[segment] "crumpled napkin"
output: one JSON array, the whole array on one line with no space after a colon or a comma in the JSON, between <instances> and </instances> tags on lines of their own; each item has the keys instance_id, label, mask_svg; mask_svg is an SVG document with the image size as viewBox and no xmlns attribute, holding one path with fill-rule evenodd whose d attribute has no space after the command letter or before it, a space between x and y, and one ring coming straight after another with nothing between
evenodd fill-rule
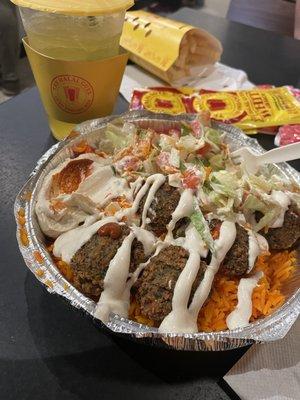
<instances>
[{"instance_id":1,"label":"crumpled napkin","mask_svg":"<svg viewBox=\"0 0 300 400\"><path fill-rule=\"evenodd\" d=\"M249 89L254 86L248 79L246 72L245 71L232 68L220 63L216 63L215 65L207 69L202 75L194 79L189 80L185 85L198 89L225 90L232 90ZM168 86L168 84L144 70L140 67L135 65L127 65L120 88L120 92L127 101L130 102L132 93L134 89L157 86Z\"/></svg>"},{"instance_id":2,"label":"crumpled napkin","mask_svg":"<svg viewBox=\"0 0 300 400\"><path fill-rule=\"evenodd\" d=\"M298 319L289 332L283 339L265 344L257 344L252 346L227 374L224 378L226 381L239 396L243 400L295 400L300 398L300 319Z\"/></svg>"}]
</instances>

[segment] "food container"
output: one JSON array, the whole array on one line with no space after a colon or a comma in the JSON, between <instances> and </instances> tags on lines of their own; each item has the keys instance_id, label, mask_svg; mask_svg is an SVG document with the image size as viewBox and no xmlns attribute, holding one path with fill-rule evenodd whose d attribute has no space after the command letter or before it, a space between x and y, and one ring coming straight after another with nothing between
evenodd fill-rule
<instances>
[{"instance_id":1,"label":"food container","mask_svg":"<svg viewBox=\"0 0 300 400\"><path fill-rule=\"evenodd\" d=\"M219 60L222 53L222 47L220 42L212 35L206 31L199 28L143 11L139 10L126 13L125 21L120 43L124 48L130 52L130 59L145 69L167 82L174 85L181 85L187 82L194 77L208 72L215 63Z\"/></svg>"},{"instance_id":2,"label":"food container","mask_svg":"<svg viewBox=\"0 0 300 400\"><path fill-rule=\"evenodd\" d=\"M27 36L23 41L34 76L41 95L42 101L48 115L51 131L57 139L61 139L68 135L74 125L88 119L111 114L117 97L122 77L128 58L128 54L119 48L119 43L126 10L134 4L134 0L86 0L81 2L77 0L64 1L56 0L12 0L19 8L23 23Z\"/></svg>"},{"instance_id":3,"label":"food container","mask_svg":"<svg viewBox=\"0 0 300 400\"><path fill-rule=\"evenodd\" d=\"M21 252L28 267L40 282L45 285L50 293L56 293L67 299L73 306L86 312L91 318L96 304L70 285L58 270L46 248L45 238L39 227L34 210L37 196L44 177L55 167L71 155L71 146L81 141L83 137L91 145L101 145L102 132L104 127L116 117L111 116L106 118L93 120L83 123L76 128L75 137L66 140L53 146L42 156L34 170L16 198L15 207L15 215L17 222L17 237ZM297 318L300 311L300 272L298 267L285 288L286 302L270 316L251 324L244 328L239 328L234 330L208 333L201 332L193 334L166 334L158 333L157 329L143 325L112 314L106 328L112 332L136 341L178 350L207 351L228 350L248 345L257 342L268 342L283 338ZM173 117L160 114L151 114L145 111L128 112L122 116L125 121L130 121L145 128L150 127L154 129L159 127L174 128L182 121L193 121L196 117L190 114ZM232 126L216 123L215 126L223 130L226 134L226 140L234 150L242 146L248 146L258 153L262 154L263 150L256 140L248 137L237 128ZM286 163L266 167L265 172L279 175L300 184L300 174ZM104 326L99 320L94 320L100 327Z\"/></svg>"}]
</instances>

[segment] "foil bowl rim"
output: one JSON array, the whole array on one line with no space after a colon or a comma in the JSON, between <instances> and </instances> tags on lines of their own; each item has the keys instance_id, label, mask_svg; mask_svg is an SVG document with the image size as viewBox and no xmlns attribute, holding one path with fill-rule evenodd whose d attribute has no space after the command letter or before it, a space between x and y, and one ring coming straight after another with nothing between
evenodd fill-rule
<instances>
[{"instance_id":1,"label":"foil bowl rim","mask_svg":"<svg viewBox=\"0 0 300 400\"><path fill-rule=\"evenodd\" d=\"M65 147L82 138L95 130L92 125L97 125L97 129L101 129L109 122L118 118L142 120L156 119L162 121L172 121L176 118L161 114L155 114L143 111L134 111L102 118L90 120L78 125L76 129L80 134L80 136L68 138L50 147L40 158L37 162L36 166L19 192L14 203L14 212L16 220L20 201L20 199L29 187L33 185L32 196L30 200L27 204L27 213L30 218L26 220L26 226L31 237L33 248L35 245L45 258L48 267L51 265L60 279L53 288L48 287L49 292L55 292L67 298L73 306L83 309L93 317L93 313L96 303L82 294L73 287L72 293L76 293L81 300L78 304L77 298L74 302L64 288L65 284L72 286L60 273L54 263L48 251L43 248L36 235L32 220L34 214L35 200L34 194L37 189L38 182L42 179L43 170L50 161L54 157ZM256 339L252 331L259 327L262 329L266 329L284 317L284 313L288 310L292 311L293 320L287 330L290 328L300 311L300 289L298 288L295 292L283 305L270 315L262 319L249 324L247 327L215 332L203 332L179 334L165 333L167 334L159 333L156 328L149 327L116 315L112 315L110 321L105 325L111 330L116 333L133 334L136 338L152 336L162 340L176 337L207 342L215 340L220 342L232 339L241 339L245 346L251 343L262 341L258 338ZM216 126L221 129L226 131L229 127L242 135L246 143L250 144L260 153L265 151L255 138L250 138L237 128L221 123L217 123ZM17 230L17 238L20 250L25 262L31 271L36 275L34 267L41 267L35 264L34 260L29 261L27 252L21 242L19 235ZM286 163L281 163L292 174L296 174L300 180L300 173ZM196 116L193 114L187 114L179 116L177 120L192 120ZM87 132L81 132L82 129L87 129ZM45 284L40 278L36 276L41 282ZM90 131L86 128L90 126ZM51 270L52 275L55 272Z\"/></svg>"}]
</instances>

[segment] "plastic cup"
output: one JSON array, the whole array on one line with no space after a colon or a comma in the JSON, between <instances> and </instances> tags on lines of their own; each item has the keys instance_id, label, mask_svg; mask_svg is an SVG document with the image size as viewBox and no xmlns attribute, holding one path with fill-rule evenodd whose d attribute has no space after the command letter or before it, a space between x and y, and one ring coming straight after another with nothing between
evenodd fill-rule
<instances>
[{"instance_id":1,"label":"plastic cup","mask_svg":"<svg viewBox=\"0 0 300 400\"><path fill-rule=\"evenodd\" d=\"M53 134L57 139L62 139L68 135L76 124L89 119L109 115L112 111L126 63L128 55L120 52L119 43L125 17L125 11L134 4L132 0L11 0L18 5L27 37L23 41L49 120L50 127Z\"/></svg>"},{"instance_id":2,"label":"plastic cup","mask_svg":"<svg viewBox=\"0 0 300 400\"><path fill-rule=\"evenodd\" d=\"M117 55L119 50L119 43L125 16L125 10L120 11L115 13L96 16L77 16L51 13L20 7L20 12L25 30L30 44L34 49L50 57L66 60L74 61L81 60L97 60Z\"/></svg>"}]
</instances>

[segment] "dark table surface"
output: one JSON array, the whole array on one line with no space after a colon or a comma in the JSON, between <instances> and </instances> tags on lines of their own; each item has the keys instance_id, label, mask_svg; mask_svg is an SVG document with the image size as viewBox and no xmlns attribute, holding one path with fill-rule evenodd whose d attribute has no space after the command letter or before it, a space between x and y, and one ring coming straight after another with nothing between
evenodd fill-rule
<instances>
[{"instance_id":1,"label":"dark table surface","mask_svg":"<svg viewBox=\"0 0 300 400\"><path fill-rule=\"evenodd\" d=\"M33 88L0 106L0 158L1 162L0 189L1 278L0 283L0 398L8 400L31 399L60 400L97 398L102 399L228 399L228 395L217 385L218 381L243 353L245 349L218 354L204 353L178 353L139 346L123 340L106 335L98 330L91 321L59 298L48 293L27 270L19 253L15 237L15 226L12 210L14 198L34 167L37 159L55 142L50 134L45 113L41 104L37 89ZM210 30L222 41L224 48L223 63L245 69L254 82L298 85L300 70L300 42L218 18L205 15L193 10L184 9L176 13L174 17ZM259 135L258 139L265 148L273 147L273 137ZM127 110L128 104L120 97L115 109L116 114ZM235 394L227 392L233 399Z\"/></svg>"}]
</instances>

